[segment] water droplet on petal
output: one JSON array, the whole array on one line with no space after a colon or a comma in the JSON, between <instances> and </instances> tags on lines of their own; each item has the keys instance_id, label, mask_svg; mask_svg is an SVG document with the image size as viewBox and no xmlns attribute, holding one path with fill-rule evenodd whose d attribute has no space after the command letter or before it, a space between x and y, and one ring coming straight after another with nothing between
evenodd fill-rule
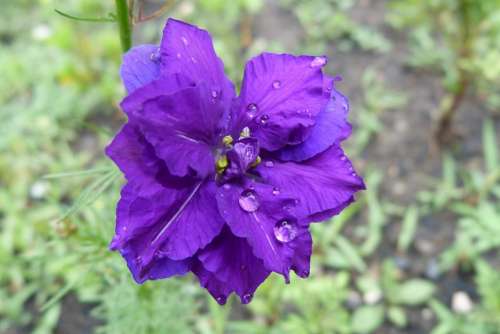
<instances>
[{"instance_id":1,"label":"water droplet on petal","mask_svg":"<svg viewBox=\"0 0 500 334\"><path fill-rule=\"evenodd\" d=\"M274 167L274 165L273 161L266 161L264 164L265 166L270 168Z\"/></svg>"},{"instance_id":2,"label":"water droplet on petal","mask_svg":"<svg viewBox=\"0 0 500 334\"><path fill-rule=\"evenodd\" d=\"M179 53L176 54L177 59L180 59L181 58L181 54Z\"/></svg>"},{"instance_id":3,"label":"water droplet on petal","mask_svg":"<svg viewBox=\"0 0 500 334\"><path fill-rule=\"evenodd\" d=\"M306 270L301 271L299 274L300 277L304 277L304 278L309 276L310 273L309 270L306 269Z\"/></svg>"},{"instance_id":4,"label":"water droplet on petal","mask_svg":"<svg viewBox=\"0 0 500 334\"><path fill-rule=\"evenodd\" d=\"M351 175L354 177L357 175L354 171Z\"/></svg>"},{"instance_id":5,"label":"water droplet on petal","mask_svg":"<svg viewBox=\"0 0 500 334\"><path fill-rule=\"evenodd\" d=\"M345 161L346 160L346 156L342 156L340 159L341 161Z\"/></svg>"},{"instance_id":6,"label":"water droplet on petal","mask_svg":"<svg viewBox=\"0 0 500 334\"><path fill-rule=\"evenodd\" d=\"M294 240L297 235L297 229L296 224L287 220L282 220L278 222L277 222L274 228L274 234L277 240L284 243L290 242L290 241Z\"/></svg>"},{"instance_id":7,"label":"water droplet on petal","mask_svg":"<svg viewBox=\"0 0 500 334\"><path fill-rule=\"evenodd\" d=\"M311 61L310 66L311 67L313 68L323 66L325 65L327 61L325 57L316 57Z\"/></svg>"},{"instance_id":8,"label":"water droplet on petal","mask_svg":"<svg viewBox=\"0 0 500 334\"><path fill-rule=\"evenodd\" d=\"M226 190L230 190L231 188L230 184L227 184L227 183L223 185L223 188Z\"/></svg>"},{"instance_id":9,"label":"water droplet on petal","mask_svg":"<svg viewBox=\"0 0 500 334\"><path fill-rule=\"evenodd\" d=\"M268 121L270 117L268 116L270 115L265 114L263 115L259 118L259 123L263 125L265 125Z\"/></svg>"},{"instance_id":10,"label":"water droplet on petal","mask_svg":"<svg viewBox=\"0 0 500 334\"><path fill-rule=\"evenodd\" d=\"M218 97L218 92L216 90L212 90L211 95L214 99Z\"/></svg>"},{"instance_id":11,"label":"water droplet on petal","mask_svg":"<svg viewBox=\"0 0 500 334\"><path fill-rule=\"evenodd\" d=\"M121 228L123 229L122 230L125 232L127 232L128 228L125 226Z\"/></svg>"},{"instance_id":12,"label":"water droplet on petal","mask_svg":"<svg viewBox=\"0 0 500 334\"><path fill-rule=\"evenodd\" d=\"M187 37L182 36L181 39L183 44L186 46L189 44L187 39L185 38Z\"/></svg>"},{"instance_id":13,"label":"water droplet on petal","mask_svg":"<svg viewBox=\"0 0 500 334\"><path fill-rule=\"evenodd\" d=\"M258 196L255 191L254 191L250 189L245 189L241 194L239 198L239 204L242 209L247 212L254 212L259 208L260 204L258 197Z\"/></svg>"},{"instance_id":14,"label":"water droplet on petal","mask_svg":"<svg viewBox=\"0 0 500 334\"><path fill-rule=\"evenodd\" d=\"M279 80L275 80L272 84L273 88L275 89L279 89L281 86L281 82Z\"/></svg>"},{"instance_id":15,"label":"water droplet on petal","mask_svg":"<svg viewBox=\"0 0 500 334\"><path fill-rule=\"evenodd\" d=\"M226 296L220 295L222 296L217 297L216 300L218 304L223 305L225 304L227 299Z\"/></svg>"},{"instance_id":16,"label":"water droplet on petal","mask_svg":"<svg viewBox=\"0 0 500 334\"><path fill-rule=\"evenodd\" d=\"M249 293L242 296L242 302L243 304L247 304L252 301L253 295Z\"/></svg>"},{"instance_id":17,"label":"water droplet on petal","mask_svg":"<svg viewBox=\"0 0 500 334\"><path fill-rule=\"evenodd\" d=\"M158 62L160 58L160 55L158 51L151 53L150 56L150 60L154 62Z\"/></svg>"},{"instance_id":18,"label":"water droplet on petal","mask_svg":"<svg viewBox=\"0 0 500 334\"><path fill-rule=\"evenodd\" d=\"M272 191L272 194L276 196L280 194L280 192L279 188L275 187L274 187Z\"/></svg>"},{"instance_id":19,"label":"water droplet on petal","mask_svg":"<svg viewBox=\"0 0 500 334\"><path fill-rule=\"evenodd\" d=\"M251 118L255 117L256 113L258 112L258 108L256 104L255 103L252 103L248 104L246 109L247 113L247 115Z\"/></svg>"},{"instance_id":20,"label":"water droplet on petal","mask_svg":"<svg viewBox=\"0 0 500 334\"><path fill-rule=\"evenodd\" d=\"M194 63L197 63L197 61L195 57L191 57L191 61Z\"/></svg>"}]
</instances>

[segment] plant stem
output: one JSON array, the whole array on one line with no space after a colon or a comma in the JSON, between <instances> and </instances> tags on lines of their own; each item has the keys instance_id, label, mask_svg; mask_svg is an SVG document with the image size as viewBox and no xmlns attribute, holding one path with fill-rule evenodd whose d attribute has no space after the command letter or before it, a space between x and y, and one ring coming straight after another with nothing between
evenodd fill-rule
<instances>
[{"instance_id":1,"label":"plant stem","mask_svg":"<svg viewBox=\"0 0 500 334\"><path fill-rule=\"evenodd\" d=\"M115 0L116 8L116 18L118 25L120 35L120 39L123 52L124 53L130 49L132 44L132 34L131 25L128 8L127 0Z\"/></svg>"},{"instance_id":2,"label":"plant stem","mask_svg":"<svg viewBox=\"0 0 500 334\"><path fill-rule=\"evenodd\" d=\"M447 106L440 116L436 133L439 141L443 142L449 134L453 118L466 94L468 88L470 84L469 75L468 71L464 67L464 62L472 57L473 28L472 24L471 13L472 6L470 0L459 0L458 5L458 17L460 25L460 33L458 43L460 46L457 57L456 64L458 75L457 88L453 95L451 103Z\"/></svg>"}]
</instances>

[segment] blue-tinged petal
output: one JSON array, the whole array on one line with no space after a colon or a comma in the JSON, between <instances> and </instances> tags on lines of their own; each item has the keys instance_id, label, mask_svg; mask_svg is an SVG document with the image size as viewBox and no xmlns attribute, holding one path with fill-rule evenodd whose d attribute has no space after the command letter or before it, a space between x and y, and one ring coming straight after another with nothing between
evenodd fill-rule
<instances>
[{"instance_id":1,"label":"blue-tinged petal","mask_svg":"<svg viewBox=\"0 0 500 334\"><path fill-rule=\"evenodd\" d=\"M264 266L263 262L254 255L246 240L233 235L227 226L208 246L199 252L197 256L201 264L206 271L212 273L212 277L201 276L206 278L200 280L215 297L219 302L227 298L227 292L235 292L245 304L249 302L258 286L263 282L270 273ZM223 283L225 289L222 291L210 287L217 287L217 282ZM208 280L213 282L209 283Z\"/></svg>"},{"instance_id":2,"label":"blue-tinged petal","mask_svg":"<svg viewBox=\"0 0 500 334\"><path fill-rule=\"evenodd\" d=\"M156 45L140 45L130 49L127 53L124 54L122 64L120 68L120 74L124 85L128 93L130 93L139 88L158 78L160 74L159 47Z\"/></svg>"},{"instance_id":3,"label":"blue-tinged petal","mask_svg":"<svg viewBox=\"0 0 500 334\"><path fill-rule=\"evenodd\" d=\"M212 241L220 232L224 224L222 217L218 213L217 204L213 201L215 194L215 183L206 181L196 181L188 179L167 179L163 177L165 184L152 182L144 184L129 183L122 189L121 198L117 207L117 219L115 236L110 246L112 250L119 250L128 254L127 261L133 258L137 274L140 279L157 275L159 271L151 272L159 260L164 261L165 258L172 260L183 260L189 258Z\"/></svg>"},{"instance_id":4,"label":"blue-tinged petal","mask_svg":"<svg viewBox=\"0 0 500 334\"><path fill-rule=\"evenodd\" d=\"M181 21L170 18L165 26L161 43L161 74L181 73L190 79L193 83L206 82L214 95L227 102L233 99L235 95L234 84L225 76L223 62L218 58L213 47L212 38L208 32L197 27Z\"/></svg>"},{"instance_id":5,"label":"blue-tinged petal","mask_svg":"<svg viewBox=\"0 0 500 334\"><path fill-rule=\"evenodd\" d=\"M365 188L363 181L355 172L350 161L344 154L340 147L334 145L313 158L300 163L292 162L266 161L257 167L257 171L265 182L273 185L285 194L299 199L297 206L297 214L301 217L306 217L311 220L325 219L338 213L353 200L353 196L356 192Z\"/></svg>"},{"instance_id":6,"label":"blue-tinged petal","mask_svg":"<svg viewBox=\"0 0 500 334\"><path fill-rule=\"evenodd\" d=\"M122 103L122 107L133 123L138 124L143 135L153 147L157 156L164 161L171 173L177 176L196 174L202 178L215 173L215 163L213 153L213 148L220 139L222 116L224 112L224 103L219 99L212 96L207 86L203 83L194 87L187 87L177 90L171 87L181 87L186 83L181 75L174 75L156 80L130 94Z\"/></svg>"},{"instance_id":7,"label":"blue-tinged petal","mask_svg":"<svg viewBox=\"0 0 500 334\"><path fill-rule=\"evenodd\" d=\"M190 258L182 260L173 260L167 257L157 258L145 272L140 261L140 244L138 247L137 243L133 243L133 245L129 245L119 251L125 259L128 267L134 279L137 283L141 284L147 280L154 280L167 278L178 275L184 275L190 270L192 261Z\"/></svg>"},{"instance_id":8,"label":"blue-tinged petal","mask_svg":"<svg viewBox=\"0 0 500 334\"><path fill-rule=\"evenodd\" d=\"M255 256L262 260L266 269L282 274L287 281L293 264L295 253L296 245L302 235L308 233L307 226L294 217L293 208L295 203L294 199L284 197L271 186L248 181L241 185L235 184L226 184L217 190L217 201L219 210L233 233L240 238L245 238L252 249Z\"/></svg>"},{"instance_id":9,"label":"blue-tinged petal","mask_svg":"<svg viewBox=\"0 0 500 334\"><path fill-rule=\"evenodd\" d=\"M252 135L259 139L261 147L267 150L274 151L286 145L301 143L307 136L315 122L315 118L326 105L328 97L323 94L323 76L321 68L326 62L326 58L322 57L302 56L295 56L284 54L277 54L263 53L247 62L245 69L241 92L239 99L240 105L233 117L232 130L238 132L245 126L249 127Z\"/></svg>"},{"instance_id":10,"label":"blue-tinged petal","mask_svg":"<svg viewBox=\"0 0 500 334\"><path fill-rule=\"evenodd\" d=\"M312 129L310 134L306 140L298 145L288 146L279 151L279 159L287 161L291 160L296 161L301 161L306 160L322 152L332 145L339 144L351 134L351 126L347 120L349 107L348 99L335 88L334 81L330 90L330 99L325 109L320 112L316 119L316 123Z\"/></svg>"}]
</instances>

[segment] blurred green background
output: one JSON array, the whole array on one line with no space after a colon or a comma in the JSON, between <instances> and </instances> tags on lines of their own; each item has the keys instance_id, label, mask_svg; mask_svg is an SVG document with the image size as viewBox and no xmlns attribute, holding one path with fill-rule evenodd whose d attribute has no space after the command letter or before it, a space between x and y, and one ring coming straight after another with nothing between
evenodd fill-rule
<instances>
[{"instance_id":1,"label":"blurred green background","mask_svg":"<svg viewBox=\"0 0 500 334\"><path fill-rule=\"evenodd\" d=\"M134 44L158 42L165 19L172 15L210 30L229 77L239 84L245 59L262 51L329 55L328 73L344 77L338 88L350 98L353 135L344 145L369 187L351 207L327 223L313 225L314 249L310 279L295 279L288 285L274 275L259 288L252 303L243 307L234 297L223 307L217 305L190 275L136 286L119 254L109 252L106 247L113 234L115 206L123 180L112 163L103 156L103 149L125 119L117 106L124 93L118 74L122 54L115 22L79 22L56 14L54 9L86 18L105 17L114 12L114 1L84 0L3 0L0 9L0 333L217 333L312 333L382 333L489 334L500 333L500 116L500 2L496 0L219 0L135 1L148 14L166 5L163 15L134 25Z\"/></svg>"}]
</instances>

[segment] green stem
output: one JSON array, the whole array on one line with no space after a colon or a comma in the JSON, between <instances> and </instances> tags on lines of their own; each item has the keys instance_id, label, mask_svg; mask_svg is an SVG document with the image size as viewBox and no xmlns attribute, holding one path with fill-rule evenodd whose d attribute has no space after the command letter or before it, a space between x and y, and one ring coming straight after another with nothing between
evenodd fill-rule
<instances>
[{"instance_id":1,"label":"green stem","mask_svg":"<svg viewBox=\"0 0 500 334\"><path fill-rule=\"evenodd\" d=\"M119 30L122 49L124 53L130 49L132 44L132 32L129 14L127 0L115 0L116 8L116 18L118 25Z\"/></svg>"}]
</instances>

